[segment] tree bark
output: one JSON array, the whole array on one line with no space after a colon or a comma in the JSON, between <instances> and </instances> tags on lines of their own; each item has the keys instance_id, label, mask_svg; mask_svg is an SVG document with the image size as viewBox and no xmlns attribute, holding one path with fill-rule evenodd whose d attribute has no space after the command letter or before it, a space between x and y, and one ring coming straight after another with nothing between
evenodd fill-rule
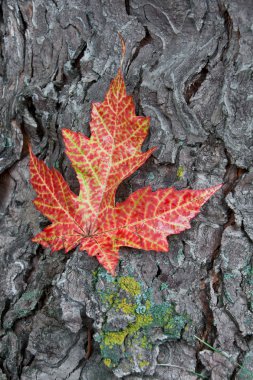
<instances>
[{"instance_id":1,"label":"tree bark","mask_svg":"<svg viewBox=\"0 0 253 380\"><path fill-rule=\"evenodd\" d=\"M0 88L1 92L0 137L0 262L1 268L0 303L1 325L0 358L0 379L99 380L122 378L126 380L148 379L165 380L198 378L198 374L207 379L253 379L253 373L253 146L252 115L253 9L251 0L170 0L71 0L2 0L0 11ZM116 199L122 200L138 188L149 185L153 187L202 188L224 182L223 188L204 206L187 231L169 239L170 253L142 252L127 248L121 249L118 276L114 280L98 267L98 262L77 249L70 254L53 253L31 242L31 238L49 223L47 219L35 210L32 201L35 195L29 181L28 142L32 146L34 153L49 165L58 168L74 191L78 191L78 185L72 168L64 153L61 129L67 128L89 134L89 115L92 102L102 101L110 81L116 74L121 55L119 31L126 42L126 56L123 70L128 91L134 98L137 114L151 117L150 135L143 148L158 147L148 162L120 186ZM152 313L152 323L145 320L150 310L157 311L157 319ZM130 281L135 290L124 290L125 281Z\"/></svg>"}]
</instances>

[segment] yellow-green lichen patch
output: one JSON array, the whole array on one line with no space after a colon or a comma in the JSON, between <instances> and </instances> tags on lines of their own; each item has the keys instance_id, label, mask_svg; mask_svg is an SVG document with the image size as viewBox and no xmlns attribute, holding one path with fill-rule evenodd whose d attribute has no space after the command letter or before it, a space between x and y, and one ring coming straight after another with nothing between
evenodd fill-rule
<instances>
[{"instance_id":1,"label":"yellow-green lichen patch","mask_svg":"<svg viewBox=\"0 0 253 380\"><path fill-rule=\"evenodd\" d=\"M100 343L101 355L104 360L105 365L111 368L115 367L120 363L122 359L127 359L128 363L136 363L139 367L144 372L149 365L152 358L152 352L154 345L154 334L157 334L158 340L160 335L159 328L170 339L179 339L182 331L186 323L186 318L177 314L173 305L165 301L154 305L152 288L148 288L141 282L130 276L125 277L121 276L113 280L102 271L98 271L96 282L96 290L99 295L103 309L108 311L107 317L99 334L95 338Z\"/></svg>"},{"instance_id":2,"label":"yellow-green lichen patch","mask_svg":"<svg viewBox=\"0 0 253 380\"><path fill-rule=\"evenodd\" d=\"M142 349L150 351L152 349L152 345L149 340L146 334L145 330L139 330L141 331L137 331L132 338L132 344L141 348Z\"/></svg>"},{"instance_id":3,"label":"yellow-green lichen patch","mask_svg":"<svg viewBox=\"0 0 253 380\"><path fill-rule=\"evenodd\" d=\"M141 337L139 343L141 348L147 349L145 348L150 348L150 344L148 340L146 335L145 335Z\"/></svg>"},{"instance_id":4,"label":"yellow-green lichen patch","mask_svg":"<svg viewBox=\"0 0 253 380\"><path fill-rule=\"evenodd\" d=\"M101 296L104 298L104 302L105 302L110 306L112 306L114 302L115 296L115 295L111 293L112 294L108 293L105 293Z\"/></svg>"},{"instance_id":5,"label":"yellow-green lichen patch","mask_svg":"<svg viewBox=\"0 0 253 380\"><path fill-rule=\"evenodd\" d=\"M112 362L111 359L107 358L106 357L103 361L106 366L110 368L112 366Z\"/></svg>"},{"instance_id":6,"label":"yellow-green lichen patch","mask_svg":"<svg viewBox=\"0 0 253 380\"><path fill-rule=\"evenodd\" d=\"M131 335L135 333L141 329L148 326L153 322L153 318L152 315L148 314L144 315L138 314L136 316L136 321L129 326L128 329L128 333Z\"/></svg>"},{"instance_id":7,"label":"yellow-green lichen patch","mask_svg":"<svg viewBox=\"0 0 253 380\"><path fill-rule=\"evenodd\" d=\"M133 314L135 311L135 305L129 302L128 303L126 298L122 298L124 299L117 299L115 302L115 307L116 311L121 311L126 314Z\"/></svg>"},{"instance_id":8,"label":"yellow-green lichen patch","mask_svg":"<svg viewBox=\"0 0 253 380\"><path fill-rule=\"evenodd\" d=\"M150 364L150 362L146 360L143 360L139 361L139 367L142 369L149 366Z\"/></svg>"},{"instance_id":9,"label":"yellow-green lichen patch","mask_svg":"<svg viewBox=\"0 0 253 380\"><path fill-rule=\"evenodd\" d=\"M132 296L136 296L140 294L141 292L141 288L140 284L132 277L128 276L126 277L120 277L118 281L119 285L120 288L124 290Z\"/></svg>"},{"instance_id":10,"label":"yellow-green lichen patch","mask_svg":"<svg viewBox=\"0 0 253 380\"><path fill-rule=\"evenodd\" d=\"M148 311L150 309L151 305L150 299L149 301L148 299L145 303L146 310Z\"/></svg>"},{"instance_id":11,"label":"yellow-green lichen patch","mask_svg":"<svg viewBox=\"0 0 253 380\"><path fill-rule=\"evenodd\" d=\"M177 172L177 177L178 179L182 179L184 175L184 167L183 166L179 166Z\"/></svg>"},{"instance_id":12,"label":"yellow-green lichen patch","mask_svg":"<svg viewBox=\"0 0 253 380\"><path fill-rule=\"evenodd\" d=\"M115 345L121 345L124 343L125 337L126 337L128 333L127 328L126 330L113 332L115 331L113 331L105 332L103 336L103 341L104 345L110 347L108 348L112 348Z\"/></svg>"},{"instance_id":13,"label":"yellow-green lichen patch","mask_svg":"<svg viewBox=\"0 0 253 380\"><path fill-rule=\"evenodd\" d=\"M104 345L109 347L111 348L115 345L122 345L127 335L132 335L141 329L148 326L152 323L153 319L151 315L136 315L136 321L132 323L125 329L121 331L114 331L104 332L103 337L103 341Z\"/></svg>"}]
</instances>

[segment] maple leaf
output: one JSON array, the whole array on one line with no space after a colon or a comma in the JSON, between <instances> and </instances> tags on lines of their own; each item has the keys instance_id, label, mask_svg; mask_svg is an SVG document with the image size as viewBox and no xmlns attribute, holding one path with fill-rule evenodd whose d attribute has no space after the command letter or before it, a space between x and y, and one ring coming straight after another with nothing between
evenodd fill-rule
<instances>
[{"instance_id":1,"label":"maple leaf","mask_svg":"<svg viewBox=\"0 0 253 380\"><path fill-rule=\"evenodd\" d=\"M141 152L141 147L147 135L149 128L149 117L135 116L135 109L132 97L127 95L123 77L120 69L112 82L103 102L93 104L90 123L91 137L65 129L62 132L67 154L77 175L80 186L79 196L73 193L60 173L55 169L50 169L30 151L30 166L31 182L38 196L34 201L36 208L47 217L52 223L31 240L55 251L63 249L67 252L78 245L91 256L95 256L108 272L114 274L119 258L119 247L126 246L147 250L168 251L167 235L176 234L191 227L189 221L200 211L200 207L222 186L220 185L200 190L187 189L178 191L174 188L162 189L155 191L148 187L135 191L123 202L115 204L115 193L120 183L134 172L143 164L156 148L152 148L146 152Z\"/></svg>"}]
</instances>

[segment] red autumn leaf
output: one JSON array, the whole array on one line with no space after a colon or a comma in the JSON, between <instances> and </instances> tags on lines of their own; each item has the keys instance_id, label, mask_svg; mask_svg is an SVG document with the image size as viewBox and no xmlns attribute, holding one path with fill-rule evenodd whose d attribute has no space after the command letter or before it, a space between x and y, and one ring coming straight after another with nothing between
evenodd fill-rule
<instances>
[{"instance_id":1,"label":"red autumn leaf","mask_svg":"<svg viewBox=\"0 0 253 380\"><path fill-rule=\"evenodd\" d=\"M162 189L153 192L150 187L143 188L130 195L128 199L115 205L115 193L120 183L142 165L152 153L155 148L143 153L141 147L149 129L149 118L136 116L132 97L127 95L121 71L120 70L111 85L103 103L93 103L90 123L91 137L65 129L62 131L67 154L77 175L80 186L80 191L78 196L72 192L60 173L54 169L50 169L30 151L30 164L31 182L38 196L34 201L36 208L47 217L52 223L33 238L33 241L50 248L54 251L64 248L67 252L78 245L91 256L96 256L98 260L110 273L114 274L119 258L119 246L126 246L148 250L163 251L168 251L167 235L176 234L190 227L189 221L200 211L200 207L219 189L221 185L201 190L193 190L187 189L178 191L174 188Z\"/></svg>"}]
</instances>

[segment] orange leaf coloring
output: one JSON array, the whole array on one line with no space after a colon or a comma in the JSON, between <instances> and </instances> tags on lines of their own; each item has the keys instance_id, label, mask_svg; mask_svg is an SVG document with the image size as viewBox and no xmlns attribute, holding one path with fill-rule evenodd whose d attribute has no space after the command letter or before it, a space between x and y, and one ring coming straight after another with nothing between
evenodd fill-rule
<instances>
[{"instance_id":1,"label":"orange leaf coloring","mask_svg":"<svg viewBox=\"0 0 253 380\"><path fill-rule=\"evenodd\" d=\"M190 227L189 221L200 211L200 207L222 186L220 185L201 190L193 190L187 189L178 191L174 188L162 189L153 192L150 187L143 188L131 194L128 199L115 205L115 193L120 183L139 168L153 152L155 148L143 153L141 147L149 129L149 117L135 116L135 110L132 97L127 95L121 69L112 82L103 103L93 103L90 123L91 137L65 129L62 132L67 154L77 175L80 186L80 191L78 196L72 192L62 176L56 169L50 169L41 161L37 159L30 149L30 164L31 182L38 196L34 201L35 205L52 223L34 237L33 241L50 248L54 251L64 248L67 252L78 245L91 256L95 256L108 272L114 274L119 258L119 246L126 246L148 250L163 251L168 251L167 235L176 234Z\"/></svg>"}]
</instances>

